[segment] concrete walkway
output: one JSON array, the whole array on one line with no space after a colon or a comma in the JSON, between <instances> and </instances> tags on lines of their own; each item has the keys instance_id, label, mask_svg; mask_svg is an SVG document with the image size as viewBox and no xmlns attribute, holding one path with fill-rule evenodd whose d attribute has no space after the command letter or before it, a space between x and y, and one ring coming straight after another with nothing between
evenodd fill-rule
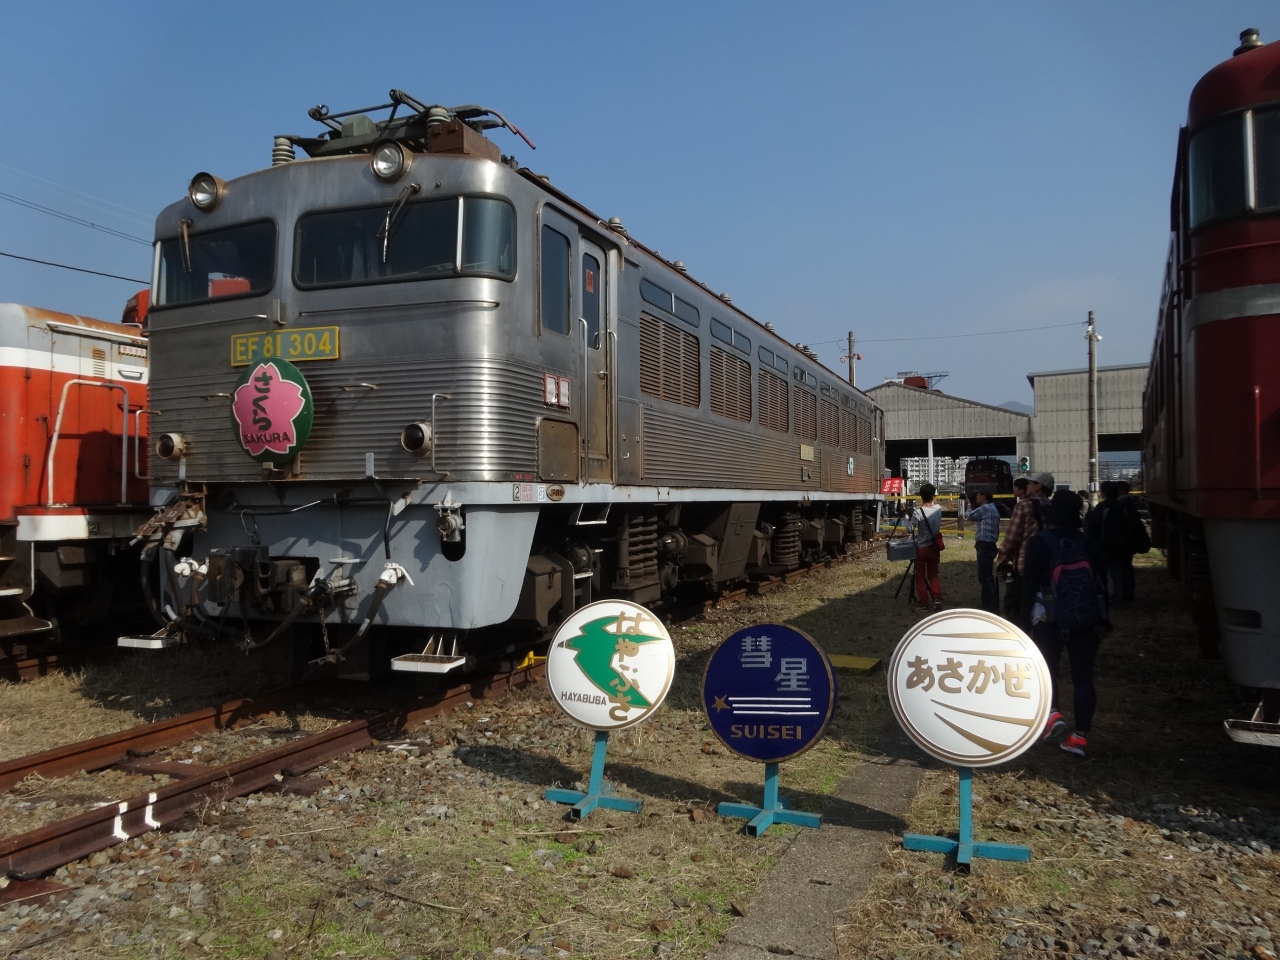
<instances>
[{"instance_id":1,"label":"concrete walkway","mask_svg":"<svg viewBox=\"0 0 1280 960\"><path fill-rule=\"evenodd\" d=\"M841 922L841 915L865 893L889 845L903 833L903 817L918 788L924 756L895 728L880 746L885 756L857 766L838 786L823 808L824 823L820 830L802 829L748 905L747 913L733 922L724 940L708 954L708 960L774 960L778 955L831 960L837 955L833 928Z\"/></svg>"}]
</instances>

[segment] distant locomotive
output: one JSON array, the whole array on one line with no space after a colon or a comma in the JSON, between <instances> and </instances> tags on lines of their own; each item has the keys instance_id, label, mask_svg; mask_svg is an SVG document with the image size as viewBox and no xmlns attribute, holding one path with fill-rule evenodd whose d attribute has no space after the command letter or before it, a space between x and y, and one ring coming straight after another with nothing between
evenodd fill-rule
<instances>
[{"instance_id":1,"label":"distant locomotive","mask_svg":"<svg viewBox=\"0 0 1280 960\"><path fill-rule=\"evenodd\" d=\"M228 182L204 173L158 219L149 332L152 355L153 500L163 509L143 532L167 629L152 640L121 638L125 644L163 646L184 630L236 636L250 649L290 637L353 673L379 674L388 668L440 673L522 650L579 606L606 596L650 604L678 589L711 589L846 550L874 532L883 454L882 413L868 397L627 234L618 219L606 222L498 150L482 131L512 124L486 108L429 106L393 89L390 105L347 114L309 113L330 129L317 138L277 137L271 167ZM392 111L376 123L366 112Z\"/></svg>"},{"instance_id":2,"label":"distant locomotive","mask_svg":"<svg viewBox=\"0 0 1280 960\"><path fill-rule=\"evenodd\" d=\"M1143 461L1146 492L1152 509L1154 542L1167 550L1169 571L1187 585L1204 653L1222 652L1233 680L1262 692L1256 722L1280 722L1280 491L1280 342L1274 330L1280 322L1280 103L1273 80L1280 65L1280 44L1261 45L1255 29L1243 33L1234 57L1209 70L1192 91L1186 127L1180 131L1171 204L1171 245L1144 403ZM1233 723L1227 728L1236 738L1280 743L1280 729Z\"/></svg>"},{"instance_id":3,"label":"distant locomotive","mask_svg":"<svg viewBox=\"0 0 1280 960\"><path fill-rule=\"evenodd\" d=\"M8 303L0 304L0 487L0 638L52 634L103 623L130 602L139 606L136 551L127 550L135 529L148 515L146 450L147 345L140 328Z\"/></svg>"}]
</instances>

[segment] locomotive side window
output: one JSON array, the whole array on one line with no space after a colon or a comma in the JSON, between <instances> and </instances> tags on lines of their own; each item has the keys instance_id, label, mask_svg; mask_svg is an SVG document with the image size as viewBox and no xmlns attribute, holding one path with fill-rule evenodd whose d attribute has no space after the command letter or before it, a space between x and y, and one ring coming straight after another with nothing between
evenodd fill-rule
<instances>
[{"instance_id":1,"label":"locomotive side window","mask_svg":"<svg viewBox=\"0 0 1280 960\"><path fill-rule=\"evenodd\" d=\"M593 349L598 349L600 345L601 305L601 285L599 261L590 254L584 253L582 259L582 297L583 317L587 323L588 342Z\"/></svg>"},{"instance_id":2,"label":"locomotive side window","mask_svg":"<svg viewBox=\"0 0 1280 960\"><path fill-rule=\"evenodd\" d=\"M642 392L649 396L694 408L700 406L700 355L698 338L673 324L646 314L640 314L640 383Z\"/></svg>"},{"instance_id":3,"label":"locomotive side window","mask_svg":"<svg viewBox=\"0 0 1280 960\"><path fill-rule=\"evenodd\" d=\"M1218 121L1192 135L1189 151L1191 218L1191 228L1211 220L1243 213L1248 205L1244 148L1246 134L1243 115L1234 115Z\"/></svg>"},{"instance_id":4,"label":"locomotive side window","mask_svg":"<svg viewBox=\"0 0 1280 960\"><path fill-rule=\"evenodd\" d=\"M794 423L796 436L802 439L814 440L817 436L817 413L816 409L817 397L807 391L799 390L794 393L795 400Z\"/></svg>"},{"instance_id":5,"label":"locomotive side window","mask_svg":"<svg viewBox=\"0 0 1280 960\"><path fill-rule=\"evenodd\" d=\"M543 330L566 334L570 332L569 322L570 312L570 240L547 225L541 227L541 278L540 291L541 325Z\"/></svg>"},{"instance_id":6,"label":"locomotive side window","mask_svg":"<svg viewBox=\"0 0 1280 960\"><path fill-rule=\"evenodd\" d=\"M468 197L464 199L463 220L463 259L461 271L465 275L491 276L509 280L515 274L515 214L511 205L501 199L480 197Z\"/></svg>"},{"instance_id":7,"label":"locomotive side window","mask_svg":"<svg viewBox=\"0 0 1280 960\"><path fill-rule=\"evenodd\" d=\"M642 298L647 302L664 310L669 313L674 313L673 304L673 295L668 291L645 279L640 280L640 289Z\"/></svg>"},{"instance_id":8,"label":"locomotive side window","mask_svg":"<svg viewBox=\"0 0 1280 960\"><path fill-rule=\"evenodd\" d=\"M785 432L789 431L789 388L786 380L762 369L758 373L759 419L762 426L776 431Z\"/></svg>"},{"instance_id":9,"label":"locomotive side window","mask_svg":"<svg viewBox=\"0 0 1280 960\"><path fill-rule=\"evenodd\" d=\"M713 317L711 323L711 332L714 337L731 345L742 353L749 355L751 350L751 342L749 338ZM774 354L768 353L771 358Z\"/></svg>"},{"instance_id":10,"label":"locomotive side window","mask_svg":"<svg viewBox=\"0 0 1280 960\"><path fill-rule=\"evenodd\" d=\"M699 326L700 322L700 316L698 308L676 296L674 312L677 317L695 327Z\"/></svg>"},{"instance_id":11,"label":"locomotive side window","mask_svg":"<svg viewBox=\"0 0 1280 960\"><path fill-rule=\"evenodd\" d=\"M159 241L155 308L226 297L261 294L269 290L274 282L277 232L274 222L263 221L217 230L188 234L185 245L181 236Z\"/></svg>"},{"instance_id":12,"label":"locomotive side window","mask_svg":"<svg viewBox=\"0 0 1280 960\"><path fill-rule=\"evenodd\" d=\"M751 422L751 394L750 363L732 355L713 345L710 349L710 405L713 413L745 422Z\"/></svg>"}]
</instances>

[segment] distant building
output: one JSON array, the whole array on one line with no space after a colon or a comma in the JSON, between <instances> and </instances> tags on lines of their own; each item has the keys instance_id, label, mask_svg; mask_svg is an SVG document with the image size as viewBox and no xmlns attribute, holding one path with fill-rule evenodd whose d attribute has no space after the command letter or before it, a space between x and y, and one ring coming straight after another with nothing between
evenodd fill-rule
<instances>
[{"instance_id":1,"label":"distant building","mask_svg":"<svg viewBox=\"0 0 1280 960\"><path fill-rule=\"evenodd\" d=\"M886 382L867 391L885 411L886 465L895 475L903 475L904 467L913 484L930 478L931 461L934 483L951 483L955 468L949 461L959 461L961 476L966 460L980 456L997 456L1013 460L1028 456L1031 472L1051 471L1059 487L1083 489L1089 480L1087 368L1034 373L1027 375L1034 392L1034 411L1031 415L901 383ZM1139 480L1142 401L1147 369L1146 363L1098 367L1098 424L1101 479Z\"/></svg>"}]
</instances>

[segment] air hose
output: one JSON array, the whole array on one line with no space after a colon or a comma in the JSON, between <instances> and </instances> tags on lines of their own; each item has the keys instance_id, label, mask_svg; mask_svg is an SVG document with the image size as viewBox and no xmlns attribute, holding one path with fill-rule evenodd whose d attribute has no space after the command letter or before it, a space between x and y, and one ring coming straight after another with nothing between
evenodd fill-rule
<instances>
[{"instance_id":1,"label":"air hose","mask_svg":"<svg viewBox=\"0 0 1280 960\"><path fill-rule=\"evenodd\" d=\"M387 594L403 579L413 586L413 582L404 567L389 560L376 585L366 616L351 639L339 649L327 652L321 660L323 662L337 663L344 659L345 655L363 639L377 615Z\"/></svg>"}]
</instances>

